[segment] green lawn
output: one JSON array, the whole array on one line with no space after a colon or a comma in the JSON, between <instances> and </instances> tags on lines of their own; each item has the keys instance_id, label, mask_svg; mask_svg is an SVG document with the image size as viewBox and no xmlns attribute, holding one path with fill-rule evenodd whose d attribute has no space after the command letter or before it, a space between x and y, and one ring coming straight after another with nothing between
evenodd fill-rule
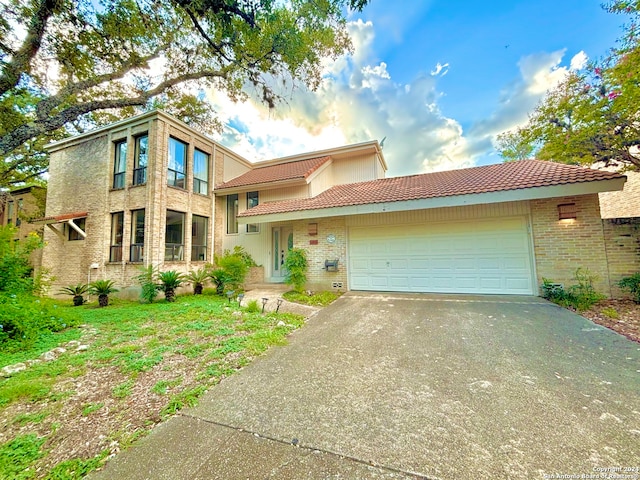
<instances>
[{"instance_id":1,"label":"green lawn","mask_svg":"<svg viewBox=\"0 0 640 480\"><path fill-rule=\"evenodd\" d=\"M73 308L70 302L60 303L58 308L71 310L81 318L81 326L41 338L27 351L12 353L0 352L0 367L36 358L43 352L77 339L89 347L84 351L69 350L54 361L37 363L12 377L0 379L0 425L4 443L0 444L0 479L65 479L80 478L103 463L107 456L125 448L157 424L185 407L194 405L204 392L245 365L272 346L284 344L289 333L303 324L303 317L290 314L252 313L215 295L180 296L175 303L160 302L147 304L112 299L109 307L97 308L95 303Z\"/></svg>"}]
</instances>

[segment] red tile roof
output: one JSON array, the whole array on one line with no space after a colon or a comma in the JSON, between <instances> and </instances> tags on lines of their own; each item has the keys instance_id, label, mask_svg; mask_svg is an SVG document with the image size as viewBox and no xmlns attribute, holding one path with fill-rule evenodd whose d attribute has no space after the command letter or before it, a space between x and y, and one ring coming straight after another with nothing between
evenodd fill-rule
<instances>
[{"instance_id":1,"label":"red tile roof","mask_svg":"<svg viewBox=\"0 0 640 480\"><path fill-rule=\"evenodd\" d=\"M88 212L72 212L74 213L60 214L62 215L44 217L32 220L28 223L57 223L69 220L71 219L84 218L88 216Z\"/></svg>"},{"instance_id":2,"label":"red tile roof","mask_svg":"<svg viewBox=\"0 0 640 480\"><path fill-rule=\"evenodd\" d=\"M402 201L506 191L539 187L564 185L623 178L621 174L550 162L534 160L520 161L456 170L376 180L335 186L313 198L299 199L261 204L240 214L241 217L337 207Z\"/></svg>"},{"instance_id":3,"label":"red tile roof","mask_svg":"<svg viewBox=\"0 0 640 480\"><path fill-rule=\"evenodd\" d=\"M255 168L237 177L217 186L216 189L234 188L280 181L297 179L304 180L326 162L330 160L331 156L324 156L310 159L286 163Z\"/></svg>"}]
</instances>

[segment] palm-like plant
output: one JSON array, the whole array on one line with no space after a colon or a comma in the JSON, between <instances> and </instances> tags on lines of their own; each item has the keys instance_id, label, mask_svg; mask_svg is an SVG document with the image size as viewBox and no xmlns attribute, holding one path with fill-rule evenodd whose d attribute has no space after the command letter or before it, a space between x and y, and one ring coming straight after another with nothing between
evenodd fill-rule
<instances>
[{"instance_id":1,"label":"palm-like plant","mask_svg":"<svg viewBox=\"0 0 640 480\"><path fill-rule=\"evenodd\" d=\"M62 288L59 293L73 296L73 302L74 306L81 306L85 302L84 298L84 294L89 291L89 285L85 284L76 284L78 285L73 285Z\"/></svg>"},{"instance_id":2,"label":"palm-like plant","mask_svg":"<svg viewBox=\"0 0 640 480\"><path fill-rule=\"evenodd\" d=\"M109 300L109 294L114 293L119 291L115 287L115 283L111 280L104 280L97 280L91 283L89 289L90 293L98 296L99 307L103 307L108 306Z\"/></svg>"},{"instance_id":3,"label":"palm-like plant","mask_svg":"<svg viewBox=\"0 0 640 480\"><path fill-rule=\"evenodd\" d=\"M159 289L163 291L165 295L165 299L169 302L175 301L175 290L185 281L185 277L181 273L171 270L172 271L160 272L158 276L159 283L160 281Z\"/></svg>"},{"instance_id":4,"label":"palm-like plant","mask_svg":"<svg viewBox=\"0 0 640 480\"><path fill-rule=\"evenodd\" d=\"M194 295L202 294L205 281L209 278L210 272L206 267L201 267L196 270L192 270L185 276L185 280L193 285Z\"/></svg>"}]
</instances>

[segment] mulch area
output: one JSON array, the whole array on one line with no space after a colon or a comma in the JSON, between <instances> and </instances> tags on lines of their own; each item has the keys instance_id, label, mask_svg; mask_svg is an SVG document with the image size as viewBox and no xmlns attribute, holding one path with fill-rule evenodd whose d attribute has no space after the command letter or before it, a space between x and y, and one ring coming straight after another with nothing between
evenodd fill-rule
<instances>
[{"instance_id":1,"label":"mulch area","mask_svg":"<svg viewBox=\"0 0 640 480\"><path fill-rule=\"evenodd\" d=\"M636 342L640 343L640 305L630 300L607 300L600 302L591 309L580 313L583 316L598 324L608 328Z\"/></svg>"}]
</instances>

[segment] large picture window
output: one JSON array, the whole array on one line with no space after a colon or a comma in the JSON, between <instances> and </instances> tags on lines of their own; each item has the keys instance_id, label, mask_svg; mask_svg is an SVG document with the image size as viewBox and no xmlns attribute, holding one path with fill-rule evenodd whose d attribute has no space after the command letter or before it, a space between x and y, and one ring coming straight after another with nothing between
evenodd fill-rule
<instances>
[{"instance_id":1,"label":"large picture window","mask_svg":"<svg viewBox=\"0 0 640 480\"><path fill-rule=\"evenodd\" d=\"M131 234L130 257L130 262L143 262L144 258L145 221L145 210L143 209L132 211Z\"/></svg>"},{"instance_id":2,"label":"large picture window","mask_svg":"<svg viewBox=\"0 0 640 480\"><path fill-rule=\"evenodd\" d=\"M147 180L146 175L147 175L148 157L148 135L144 135L136 137L135 144L134 169L133 176L133 184L138 185L145 184Z\"/></svg>"},{"instance_id":3,"label":"large picture window","mask_svg":"<svg viewBox=\"0 0 640 480\"><path fill-rule=\"evenodd\" d=\"M252 192L247 192L247 209L253 208L259 204L258 191ZM259 231L259 227L258 224L246 224L246 233L255 233Z\"/></svg>"},{"instance_id":4,"label":"large picture window","mask_svg":"<svg viewBox=\"0 0 640 480\"><path fill-rule=\"evenodd\" d=\"M111 237L109 261L112 262L121 262L122 260L123 237L124 223L124 212L111 213Z\"/></svg>"},{"instance_id":5,"label":"large picture window","mask_svg":"<svg viewBox=\"0 0 640 480\"><path fill-rule=\"evenodd\" d=\"M121 140L116 142L115 143L115 150L114 166L113 187L115 189L121 189L125 187L126 164L127 148L127 140Z\"/></svg>"},{"instance_id":6,"label":"large picture window","mask_svg":"<svg viewBox=\"0 0 640 480\"><path fill-rule=\"evenodd\" d=\"M238 225L237 221L238 211L238 194L227 195L227 234L234 234L238 233Z\"/></svg>"},{"instance_id":7,"label":"large picture window","mask_svg":"<svg viewBox=\"0 0 640 480\"><path fill-rule=\"evenodd\" d=\"M168 185L181 188L185 188L186 165L187 151L187 146L185 143L173 138L169 138L169 155L168 178Z\"/></svg>"},{"instance_id":8,"label":"large picture window","mask_svg":"<svg viewBox=\"0 0 640 480\"><path fill-rule=\"evenodd\" d=\"M167 210L166 220L165 241L165 261L180 261L184 260L184 227L185 213Z\"/></svg>"},{"instance_id":9,"label":"large picture window","mask_svg":"<svg viewBox=\"0 0 640 480\"><path fill-rule=\"evenodd\" d=\"M194 160L193 173L194 177L193 182L193 192L199 194L208 195L208 183L209 161L209 155L195 148L194 155Z\"/></svg>"},{"instance_id":10,"label":"large picture window","mask_svg":"<svg viewBox=\"0 0 640 480\"><path fill-rule=\"evenodd\" d=\"M192 218L192 246L191 261L206 261L208 230L208 218L203 216L193 215Z\"/></svg>"}]
</instances>

